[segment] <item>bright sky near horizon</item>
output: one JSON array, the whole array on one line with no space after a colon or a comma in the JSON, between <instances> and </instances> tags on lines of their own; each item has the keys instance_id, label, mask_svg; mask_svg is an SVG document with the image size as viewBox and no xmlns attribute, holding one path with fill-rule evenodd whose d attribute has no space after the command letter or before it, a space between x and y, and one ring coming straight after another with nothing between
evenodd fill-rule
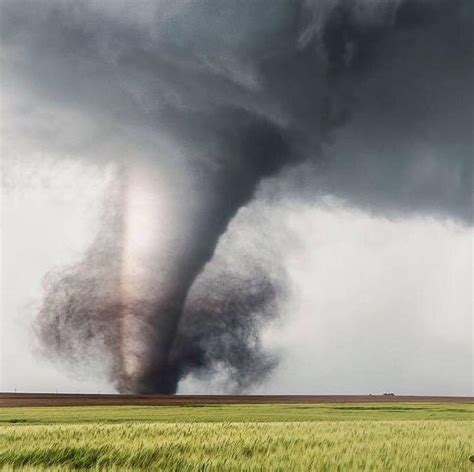
<instances>
[{"instance_id":1,"label":"bright sky near horizon","mask_svg":"<svg viewBox=\"0 0 474 472\"><path fill-rule=\"evenodd\" d=\"M281 317L264 328L263 344L281 359L279 367L263 385L254 390L259 393L361 394L391 391L402 394L472 395L472 230L450 222L418 217L393 220L378 217L330 201L311 206L253 204L240 213L230 231L230 240L246 239L258 248L260 227L252 225L255 220L284 222L282 226L296 244L285 256L291 287L291 296L282 308ZM47 160L28 177L28 164L5 165L6 186L3 193L2 332L1 390L80 392L115 391L99 368L88 373L84 367L66 368L47 361L38 352L31 325L42 296L41 280L49 270L77 261L96 233L100 212L98 203L106 187L106 172L94 166L67 161L60 163ZM217 376L209 382L190 377L181 384L180 392L222 392L221 379ZM283 240L276 238L265 242L278 248Z\"/></svg>"}]
</instances>

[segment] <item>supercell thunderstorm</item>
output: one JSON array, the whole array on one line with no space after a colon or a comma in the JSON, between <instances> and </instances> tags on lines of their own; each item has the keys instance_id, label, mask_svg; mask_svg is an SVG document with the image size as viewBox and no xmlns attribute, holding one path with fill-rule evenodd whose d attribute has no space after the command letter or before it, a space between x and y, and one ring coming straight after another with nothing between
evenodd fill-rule
<instances>
[{"instance_id":1,"label":"supercell thunderstorm","mask_svg":"<svg viewBox=\"0 0 474 472\"><path fill-rule=\"evenodd\" d=\"M288 178L287 192L299 190L307 198L323 190L379 212L416 211L471 222L470 189L472 142L469 123L473 113L470 83L472 76L472 3L468 0L359 0L253 1L157 1L129 2L4 0L1 33L9 73L33 83L37 94L87 116L92 123L113 122L116 129L136 138L117 145L103 160L115 164L115 177L106 196L100 231L81 262L46 275L45 294L35 328L49 356L82 362L87 355L102 359L116 388L121 392L176 393L180 381L190 374L209 375L221 368L228 370L230 390L245 391L266 378L278 361L263 350L259 332L264 323L278 315L285 292L284 271L268 271L256 261L249 261L247 273L206 274L219 242L237 212L254 198L261 182L296 169L312 169L326 177L300 189ZM428 158L429 172L419 170ZM22 59L8 62L14 51Z\"/></svg>"}]
</instances>

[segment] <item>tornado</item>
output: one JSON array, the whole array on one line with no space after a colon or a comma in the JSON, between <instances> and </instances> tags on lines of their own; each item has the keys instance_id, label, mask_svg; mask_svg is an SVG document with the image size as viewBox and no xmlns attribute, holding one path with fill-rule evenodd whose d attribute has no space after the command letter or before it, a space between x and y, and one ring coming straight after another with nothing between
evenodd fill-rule
<instances>
[{"instance_id":1,"label":"tornado","mask_svg":"<svg viewBox=\"0 0 474 472\"><path fill-rule=\"evenodd\" d=\"M188 178L182 180L183 187L173 188L153 162L139 161L122 165L116 169L111 192L105 203L104 236L97 238L83 262L56 276L47 285L48 294L38 317L41 337L51 343L57 339L56 349L63 350L62 339L73 339L80 344L86 343L76 325L87 324L96 337L105 339L106 346L112 346L113 380L120 392L147 393L175 393L185 364L170 359L189 290L213 254L220 237L239 208L250 200L262 178L272 175L297 156L284 132L264 120L240 111L225 111L216 135L221 144L214 148L210 167L202 166L199 180L192 171ZM116 222L111 231L111 219ZM200 149L197 141L193 149ZM64 322L57 323L60 316Z\"/></svg>"},{"instance_id":2,"label":"tornado","mask_svg":"<svg viewBox=\"0 0 474 472\"><path fill-rule=\"evenodd\" d=\"M122 293L131 309L124 309L123 322L124 363L130 367L125 370L127 386L120 389L142 392L158 392L172 393L176 391L180 366L170 365L170 352L174 344L187 295L195 280L206 264L212 257L219 238L239 208L251 199L260 180L278 171L291 158L290 143L281 131L265 121L243 113L226 111L226 117L233 116L216 131L226 145L233 139L239 139L238 146L218 147L215 151L214 163L220 159L223 165L208 170L201 181L192 184L207 186L199 191L199 200L191 205L184 203L174 207L172 214L167 216L165 207L160 213L160 182L158 173L151 167L129 169L126 198L127 223L125 231L122 264ZM163 225L169 229L163 232ZM179 189L185 194L187 189Z\"/></svg>"},{"instance_id":3,"label":"tornado","mask_svg":"<svg viewBox=\"0 0 474 472\"><path fill-rule=\"evenodd\" d=\"M229 367L238 389L249 390L275 367L275 361L262 350L259 333L265 322L277 316L286 285L249 259L248 277L227 273L213 281L205 277L222 237L241 208L251 204L263 185L280 180L281 192L313 201L325 193L384 215L400 212L447 216L464 221L472 220L471 183L472 129L471 56L472 2L465 0L320 0L310 1L262 0L250 2L205 0L192 2L147 1L138 9L129 2L3 0L0 23L7 77L31 100L71 114L78 130L60 129L55 144L61 153L98 166L111 166L113 177L103 202L100 229L80 262L51 271L44 279L44 298L38 310L35 329L46 356L69 363L102 365L117 391L136 393L176 393L180 381L192 373L212 373L217 366ZM37 129L45 149L51 140Z\"/></svg>"}]
</instances>

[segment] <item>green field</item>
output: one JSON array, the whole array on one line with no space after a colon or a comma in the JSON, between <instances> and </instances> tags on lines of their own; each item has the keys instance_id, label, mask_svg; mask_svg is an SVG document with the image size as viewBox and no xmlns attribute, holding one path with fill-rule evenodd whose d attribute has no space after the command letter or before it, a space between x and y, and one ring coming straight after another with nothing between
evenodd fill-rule
<instances>
[{"instance_id":1,"label":"green field","mask_svg":"<svg viewBox=\"0 0 474 472\"><path fill-rule=\"evenodd\" d=\"M0 412L0 467L4 470L74 470L251 471L444 471L474 471L474 465L468 458L474 454L473 405L461 404L433 404L385 403L381 404L229 405L182 407L111 407L3 408Z\"/></svg>"}]
</instances>

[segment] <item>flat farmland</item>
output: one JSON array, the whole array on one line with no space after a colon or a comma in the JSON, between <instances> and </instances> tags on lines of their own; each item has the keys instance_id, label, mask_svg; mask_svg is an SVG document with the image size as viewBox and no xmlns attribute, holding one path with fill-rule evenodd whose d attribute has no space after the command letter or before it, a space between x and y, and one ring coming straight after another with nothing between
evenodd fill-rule
<instances>
[{"instance_id":1,"label":"flat farmland","mask_svg":"<svg viewBox=\"0 0 474 472\"><path fill-rule=\"evenodd\" d=\"M474 465L469 459L474 453L473 404L469 398L442 402L416 401L400 401L399 396L386 401L304 402L206 403L193 397L193 402L162 405L38 406L6 407L0 409L0 469L5 470L39 471L43 470L178 471L360 471L473 471Z\"/></svg>"},{"instance_id":2,"label":"flat farmland","mask_svg":"<svg viewBox=\"0 0 474 472\"><path fill-rule=\"evenodd\" d=\"M198 405L247 404L313 404L336 403L392 403L396 402L411 403L474 403L474 397L438 396L412 396L378 395L133 395L111 394L61 394L39 393L0 393L0 407L27 406L105 406L120 405L175 406Z\"/></svg>"}]
</instances>

